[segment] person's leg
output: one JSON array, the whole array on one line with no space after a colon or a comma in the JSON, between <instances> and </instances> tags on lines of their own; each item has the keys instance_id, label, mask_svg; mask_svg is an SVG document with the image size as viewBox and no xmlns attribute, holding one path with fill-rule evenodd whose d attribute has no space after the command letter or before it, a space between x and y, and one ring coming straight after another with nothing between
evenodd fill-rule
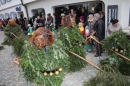
<instances>
[{"instance_id":1,"label":"person's leg","mask_svg":"<svg viewBox=\"0 0 130 86\"><path fill-rule=\"evenodd\" d=\"M96 53L95 57L101 56L101 45L97 43L96 44Z\"/></svg>"},{"instance_id":2,"label":"person's leg","mask_svg":"<svg viewBox=\"0 0 130 86\"><path fill-rule=\"evenodd\" d=\"M98 46L99 47L98 50L98 55L101 56L102 47L99 43Z\"/></svg>"}]
</instances>

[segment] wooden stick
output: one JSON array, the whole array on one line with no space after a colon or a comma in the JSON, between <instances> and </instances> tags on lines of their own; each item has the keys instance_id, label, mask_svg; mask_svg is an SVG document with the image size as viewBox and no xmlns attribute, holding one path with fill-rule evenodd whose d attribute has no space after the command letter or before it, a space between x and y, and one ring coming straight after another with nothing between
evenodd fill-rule
<instances>
[{"instance_id":1,"label":"wooden stick","mask_svg":"<svg viewBox=\"0 0 130 86\"><path fill-rule=\"evenodd\" d=\"M89 61L85 59L77 54L73 52L69 51L70 53L83 60L91 65L99 70L103 71L103 70Z\"/></svg>"},{"instance_id":2,"label":"wooden stick","mask_svg":"<svg viewBox=\"0 0 130 86\"><path fill-rule=\"evenodd\" d=\"M19 38L19 37L15 35L15 34L11 32L11 33L14 37Z\"/></svg>"},{"instance_id":3,"label":"wooden stick","mask_svg":"<svg viewBox=\"0 0 130 86\"><path fill-rule=\"evenodd\" d=\"M14 64L15 62L18 66L20 63L20 57L14 59Z\"/></svg>"},{"instance_id":4,"label":"wooden stick","mask_svg":"<svg viewBox=\"0 0 130 86\"><path fill-rule=\"evenodd\" d=\"M110 50L116 54L129 61L130 61L130 59L125 56L124 56L119 53L114 51L115 50L109 49Z\"/></svg>"},{"instance_id":5,"label":"wooden stick","mask_svg":"<svg viewBox=\"0 0 130 86\"><path fill-rule=\"evenodd\" d=\"M89 39L93 39L95 41L99 44L104 45L102 43L97 40L94 36L89 36L88 39L87 37L85 41Z\"/></svg>"},{"instance_id":6,"label":"wooden stick","mask_svg":"<svg viewBox=\"0 0 130 86\"><path fill-rule=\"evenodd\" d=\"M108 49L111 51L123 58L128 61L130 61L130 59L128 57L124 56L119 53L112 50L112 49ZM95 41L99 44L104 45L92 36L88 37L92 39Z\"/></svg>"}]
</instances>

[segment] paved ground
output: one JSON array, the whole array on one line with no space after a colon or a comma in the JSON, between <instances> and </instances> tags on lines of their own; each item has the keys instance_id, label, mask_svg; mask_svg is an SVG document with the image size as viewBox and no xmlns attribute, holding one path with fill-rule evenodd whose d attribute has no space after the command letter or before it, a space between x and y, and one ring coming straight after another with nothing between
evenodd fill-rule
<instances>
[{"instance_id":1,"label":"paved ground","mask_svg":"<svg viewBox=\"0 0 130 86\"><path fill-rule=\"evenodd\" d=\"M24 79L20 77L20 74L18 66L16 64L15 65L13 61L15 57L16 56L12 55L12 47L8 46L4 46L5 49L1 51L0 52L0 86L33 86L29 84L27 84L27 83ZM3 32L0 32L0 44L3 42L4 36Z\"/></svg>"},{"instance_id":2,"label":"paved ground","mask_svg":"<svg viewBox=\"0 0 130 86\"><path fill-rule=\"evenodd\" d=\"M24 78L20 77L19 78L20 74L19 69L17 65L14 64L13 60L15 57L16 56L12 55L12 47L7 46L3 46L6 48L4 50L0 51L0 86L33 86L35 85L31 85L26 82ZM61 86L84 86L82 85L84 81L88 81L91 78L95 76L98 72L98 70L97 70L93 67L90 65L88 65L80 71L73 73L66 74L66 75L63 82ZM99 65L99 60L105 58L103 57L107 57L104 55L103 54L101 58L96 58L94 57L94 53L88 53L86 57L87 59L97 65ZM4 36L3 32L0 32L0 43L2 43L4 38Z\"/></svg>"}]
</instances>

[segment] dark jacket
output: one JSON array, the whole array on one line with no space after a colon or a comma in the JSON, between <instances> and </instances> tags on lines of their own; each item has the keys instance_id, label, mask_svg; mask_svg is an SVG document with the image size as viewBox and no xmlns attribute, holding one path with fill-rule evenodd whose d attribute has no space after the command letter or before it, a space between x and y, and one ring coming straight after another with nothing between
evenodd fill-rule
<instances>
[{"instance_id":1,"label":"dark jacket","mask_svg":"<svg viewBox=\"0 0 130 86\"><path fill-rule=\"evenodd\" d=\"M31 18L29 21L29 23L31 26L32 27L33 26L33 22Z\"/></svg>"},{"instance_id":2,"label":"dark jacket","mask_svg":"<svg viewBox=\"0 0 130 86\"><path fill-rule=\"evenodd\" d=\"M52 15L50 19L47 19L48 24L46 25L51 25L52 22L53 24L53 18Z\"/></svg>"},{"instance_id":3,"label":"dark jacket","mask_svg":"<svg viewBox=\"0 0 130 86\"><path fill-rule=\"evenodd\" d=\"M38 29L39 27L43 27L43 20L41 19L37 19L36 24L37 22L36 29Z\"/></svg>"},{"instance_id":4,"label":"dark jacket","mask_svg":"<svg viewBox=\"0 0 130 86\"><path fill-rule=\"evenodd\" d=\"M104 39L105 37L105 24L103 20L102 19L98 19L95 24L94 27L94 29L96 32L95 36L100 40Z\"/></svg>"},{"instance_id":5,"label":"dark jacket","mask_svg":"<svg viewBox=\"0 0 130 86\"><path fill-rule=\"evenodd\" d=\"M54 21L55 25L55 29L58 29L58 27L60 24L60 18L59 17L55 17L55 23Z\"/></svg>"}]
</instances>

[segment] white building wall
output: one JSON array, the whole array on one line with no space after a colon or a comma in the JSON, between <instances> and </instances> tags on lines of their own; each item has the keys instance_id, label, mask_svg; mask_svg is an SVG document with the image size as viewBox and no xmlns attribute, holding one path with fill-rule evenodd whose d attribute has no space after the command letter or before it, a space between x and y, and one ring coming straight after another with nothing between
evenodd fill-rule
<instances>
[{"instance_id":1,"label":"white building wall","mask_svg":"<svg viewBox=\"0 0 130 86\"><path fill-rule=\"evenodd\" d=\"M21 5L21 1L19 0L12 0L9 2L4 3L6 4L1 4L0 6L0 15L2 14L3 16L4 14L4 18L6 13L12 14L11 13L11 12L15 12L16 13L18 18L20 18L19 14L20 12L23 13L24 17L27 17L26 11L24 6ZM16 11L16 7L21 7L21 11L19 12L20 11ZM2 17L0 17L0 18L1 18Z\"/></svg>"},{"instance_id":2,"label":"white building wall","mask_svg":"<svg viewBox=\"0 0 130 86\"><path fill-rule=\"evenodd\" d=\"M46 14L51 13L53 13L53 6L62 5L69 4L82 2L91 1L95 1L95 0L40 0L40 1L29 3L31 4L27 4L29 16L32 16L32 12L31 11L32 9L43 8L45 9ZM97 0L96 1L100 1L101 0Z\"/></svg>"},{"instance_id":3,"label":"white building wall","mask_svg":"<svg viewBox=\"0 0 130 86\"><path fill-rule=\"evenodd\" d=\"M108 16L107 11L107 6L110 5L118 5L118 17L119 21L123 28L128 27L129 15L129 0L103 0L105 4L105 8L106 20L107 23L107 14ZM107 26L106 27L107 29Z\"/></svg>"},{"instance_id":4,"label":"white building wall","mask_svg":"<svg viewBox=\"0 0 130 86\"><path fill-rule=\"evenodd\" d=\"M121 14L120 23L121 23L123 28L126 28L129 24L129 6L130 6L128 2L130 0L124 0L122 3L121 10Z\"/></svg>"},{"instance_id":5,"label":"white building wall","mask_svg":"<svg viewBox=\"0 0 130 86\"><path fill-rule=\"evenodd\" d=\"M0 11L5 9L9 9L8 8L22 3L21 2L20 0L11 0L10 2L6 2L6 3L0 6Z\"/></svg>"},{"instance_id":6,"label":"white building wall","mask_svg":"<svg viewBox=\"0 0 130 86\"><path fill-rule=\"evenodd\" d=\"M130 24L130 0L129 1L129 26Z\"/></svg>"},{"instance_id":7,"label":"white building wall","mask_svg":"<svg viewBox=\"0 0 130 86\"><path fill-rule=\"evenodd\" d=\"M39 0L23 0L23 3L26 4L32 2L37 1Z\"/></svg>"}]
</instances>

